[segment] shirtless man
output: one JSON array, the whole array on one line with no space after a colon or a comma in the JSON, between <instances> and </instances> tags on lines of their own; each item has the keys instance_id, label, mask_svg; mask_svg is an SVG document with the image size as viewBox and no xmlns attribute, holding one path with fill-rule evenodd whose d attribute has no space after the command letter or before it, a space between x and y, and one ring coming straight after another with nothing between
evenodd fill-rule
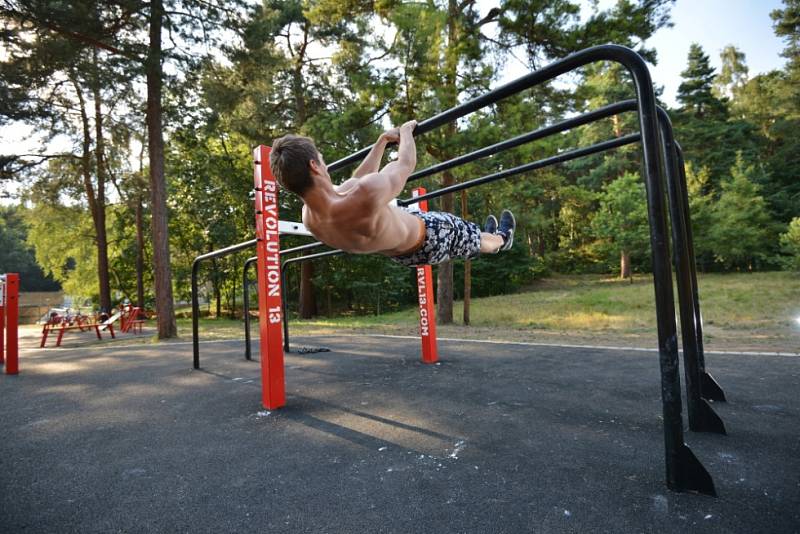
<instances>
[{"instance_id":1,"label":"shirtless man","mask_svg":"<svg viewBox=\"0 0 800 534\"><path fill-rule=\"evenodd\" d=\"M289 134L274 141L270 158L271 172L282 186L300 196L303 201L302 220L307 229L320 241L332 247L359 254L375 253L385 255L406 266L433 265L451 258L473 258L480 253L494 253L512 248L515 225L513 214L504 209L499 223L493 215L488 216L483 233L477 225L448 213L413 211L388 204L403 191L407 179L416 166L416 150L413 134L416 122L412 120L397 128L383 133L351 178L337 186L333 185L324 160L311 139ZM386 145L399 141L398 158L378 171Z\"/></svg>"}]
</instances>

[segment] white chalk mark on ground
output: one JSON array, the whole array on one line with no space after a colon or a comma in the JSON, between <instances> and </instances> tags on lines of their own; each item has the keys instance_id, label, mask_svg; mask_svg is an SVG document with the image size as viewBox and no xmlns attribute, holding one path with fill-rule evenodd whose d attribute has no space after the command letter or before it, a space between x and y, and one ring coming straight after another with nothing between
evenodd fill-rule
<instances>
[{"instance_id":1,"label":"white chalk mark on ground","mask_svg":"<svg viewBox=\"0 0 800 534\"><path fill-rule=\"evenodd\" d=\"M454 459L458 459L458 455L466 446L465 440L458 440L460 441L456 442L454 450L450 453L449 457Z\"/></svg>"}]
</instances>

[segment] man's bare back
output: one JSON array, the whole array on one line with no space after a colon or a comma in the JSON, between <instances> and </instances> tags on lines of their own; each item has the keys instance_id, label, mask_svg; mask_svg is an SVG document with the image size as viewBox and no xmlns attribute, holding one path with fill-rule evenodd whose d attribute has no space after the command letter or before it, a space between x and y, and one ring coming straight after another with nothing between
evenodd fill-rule
<instances>
[{"instance_id":1,"label":"man's bare back","mask_svg":"<svg viewBox=\"0 0 800 534\"><path fill-rule=\"evenodd\" d=\"M417 217L400 208L388 204L400 192L416 163L416 149L412 133L416 122L411 120L396 131L386 132L351 178L338 186L332 186L324 161L321 154L319 171L322 186L305 195L302 216L303 223L317 239L329 245L352 253L377 253L389 256L405 255L421 244L425 231L424 223ZM379 172L375 172L387 143L400 140L398 159Z\"/></svg>"}]
</instances>

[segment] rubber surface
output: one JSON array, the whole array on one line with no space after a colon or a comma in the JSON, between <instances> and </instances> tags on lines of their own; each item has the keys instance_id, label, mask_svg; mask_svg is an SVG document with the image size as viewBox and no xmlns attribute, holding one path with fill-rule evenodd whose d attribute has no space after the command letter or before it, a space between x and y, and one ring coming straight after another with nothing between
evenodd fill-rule
<instances>
[{"instance_id":1,"label":"rubber surface","mask_svg":"<svg viewBox=\"0 0 800 534\"><path fill-rule=\"evenodd\" d=\"M23 374L0 377L0 523L2 532L163 532L400 533L643 532L800 532L800 359L791 357L710 355L706 362L731 401L713 405L729 429L730 436L686 433L687 442L713 476L720 498L672 493L665 486L657 355L652 353L441 341L439 365L420 364L418 343L412 340L345 336L297 338L299 344L330 347L331 353L286 354L287 407L270 413L260 409L259 364L242 360L242 341L204 344L203 371L191 370L191 344L23 351Z\"/></svg>"}]
</instances>

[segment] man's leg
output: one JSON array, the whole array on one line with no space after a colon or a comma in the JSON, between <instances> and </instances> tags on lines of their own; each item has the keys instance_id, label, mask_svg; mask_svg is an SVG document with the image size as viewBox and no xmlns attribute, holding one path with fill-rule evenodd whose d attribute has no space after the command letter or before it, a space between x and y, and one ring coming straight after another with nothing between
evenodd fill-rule
<instances>
[{"instance_id":1,"label":"man's leg","mask_svg":"<svg viewBox=\"0 0 800 534\"><path fill-rule=\"evenodd\" d=\"M491 234L486 232L481 232L480 249L480 253L490 253L492 254L498 252L501 247L503 246L504 242L503 238L499 235L495 234Z\"/></svg>"}]
</instances>

